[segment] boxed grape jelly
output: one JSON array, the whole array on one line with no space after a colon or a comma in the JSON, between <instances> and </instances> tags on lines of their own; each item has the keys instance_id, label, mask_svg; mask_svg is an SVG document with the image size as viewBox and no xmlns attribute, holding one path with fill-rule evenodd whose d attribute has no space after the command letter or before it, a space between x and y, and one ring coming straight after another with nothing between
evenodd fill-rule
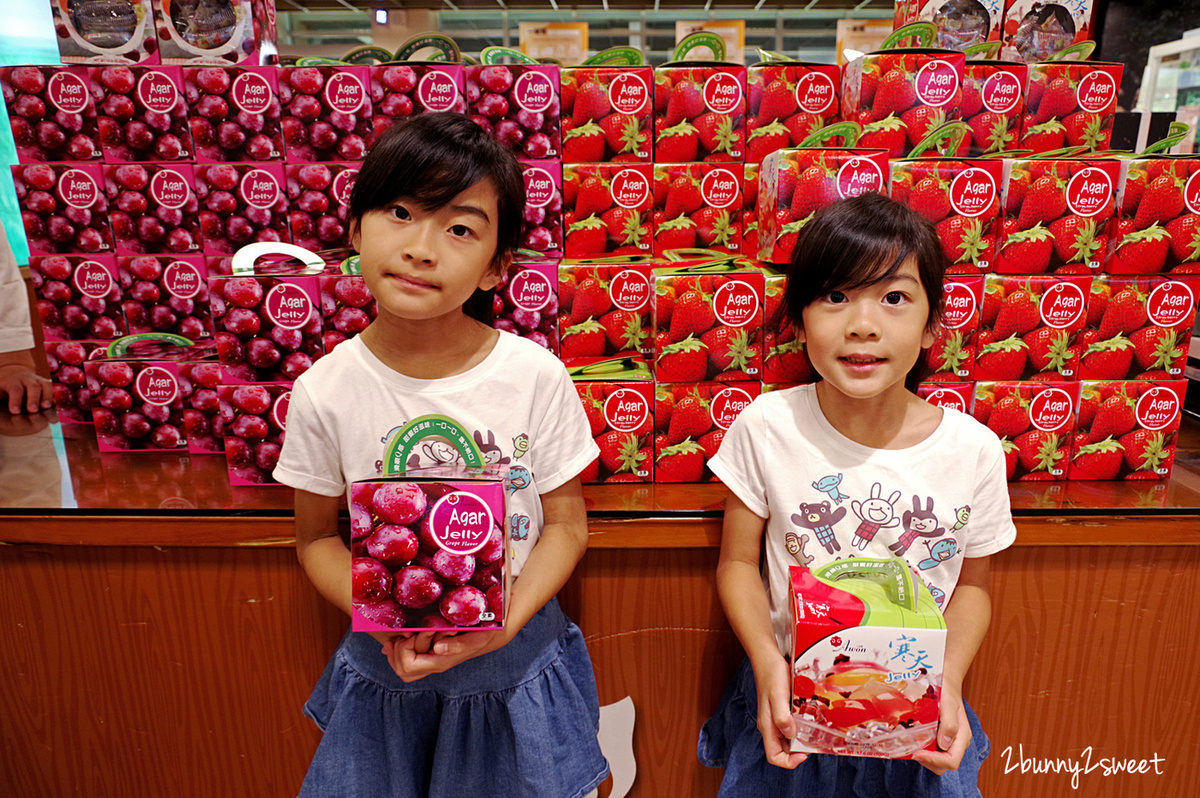
<instances>
[{"instance_id":1,"label":"boxed grape jelly","mask_svg":"<svg viewBox=\"0 0 1200 798\"><path fill-rule=\"evenodd\" d=\"M194 168L191 164L124 164L103 166L105 194L112 209L109 216L116 240L116 252L121 255L154 254L158 253L199 254L202 248L202 231Z\"/></svg>"},{"instance_id":2,"label":"boxed grape jelly","mask_svg":"<svg viewBox=\"0 0 1200 798\"><path fill-rule=\"evenodd\" d=\"M108 203L103 188L105 184L99 164L77 163L41 163L11 166L11 172L26 237L31 254L86 253L110 254L114 249L113 234L107 217Z\"/></svg>"},{"instance_id":3,"label":"boxed grape jelly","mask_svg":"<svg viewBox=\"0 0 1200 798\"><path fill-rule=\"evenodd\" d=\"M464 68L458 64L430 62L404 62L369 67L373 128L377 137L397 121L425 112L466 112Z\"/></svg>"},{"instance_id":4,"label":"boxed grape jelly","mask_svg":"<svg viewBox=\"0 0 1200 798\"><path fill-rule=\"evenodd\" d=\"M792 713L797 732L791 743L792 751L903 759L924 748L936 748L946 637L946 623L929 589L904 560L850 557L813 569L795 565L790 567L793 634L792 679Z\"/></svg>"},{"instance_id":5,"label":"boxed grape jelly","mask_svg":"<svg viewBox=\"0 0 1200 798\"><path fill-rule=\"evenodd\" d=\"M179 339L181 346L137 346L140 336L128 336L111 343L102 357L87 361L84 366L87 378L97 380L99 390L92 412L100 452L187 450L187 442L184 432L180 359L186 356L186 339Z\"/></svg>"},{"instance_id":6,"label":"boxed grape jelly","mask_svg":"<svg viewBox=\"0 0 1200 798\"><path fill-rule=\"evenodd\" d=\"M673 164L655 163L654 168L654 254L662 258L669 250L689 250L697 247L717 253L741 254L741 200L743 176L738 165L704 164Z\"/></svg>"},{"instance_id":7,"label":"boxed grape jelly","mask_svg":"<svg viewBox=\"0 0 1200 798\"><path fill-rule=\"evenodd\" d=\"M604 255L645 255L653 251L653 170L650 164L563 164L563 190L565 235L564 252L567 258L586 258Z\"/></svg>"},{"instance_id":8,"label":"boxed grape jelly","mask_svg":"<svg viewBox=\"0 0 1200 798\"><path fill-rule=\"evenodd\" d=\"M558 260L554 258L522 258L512 264L493 293L493 326L497 329L527 338L558 355L560 346L557 318L559 306L558 293Z\"/></svg>"},{"instance_id":9,"label":"boxed grape jelly","mask_svg":"<svg viewBox=\"0 0 1200 798\"><path fill-rule=\"evenodd\" d=\"M215 347L198 351L196 359L181 362L181 382L184 432L187 439L189 454L219 454L224 452L224 420L219 393L221 378L221 366L217 360Z\"/></svg>"},{"instance_id":10,"label":"boxed grape jelly","mask_svg":"<svg viewBox=\"0 0 1200 798\"><path fill-rule=\"evenodd\" d=\"M1023 118L1025 111L1025 89L1028 78L1028 66L1019 62L967 60L964 69L963 94L961 116L970 128L969 148L966 154L972 157L1014 149L1021 137Z\"/></svg>"},{"instance_id":11,"label":"boxed grape jelly","mask_svg":"<svg viewBox=\"0 0 1200 798\"><path fill-rule=\"evenodd\" d=\"M1088 321L1086 309L1092 278L1086 275L1038 275L1023 277L987 274L976 351L975 379L988 381L1030 379L1053 381L1077 381L1080 357L1080 335Z\"/></svg>"},{"instance_id":12,"label":"boxed grape jelly","mask_svg":"<svg viewBox=\"0 0 1200 798\"><path fill-rule=\"evenodd\" d=\"M655 291L653 305L655 355L653 364L656 380L668 383L682 383L712 380L723 382L757 381L761 379L762 361L764 274L760 269L701 265L696 267L663 267L655 270ZM725 273L710 273L719 268Z\"/></svg>"},{"instance_id":13,"label":"boxed grape jelly","mask_svg":"<svg viewBox=\"0 0 1200 798\"><path fill-rule=\"evenodd\" d=\"M111 340L126 334L127 329L120 302L121 290L116 262L114 256L36 255L30 258L30 276L37 301L37 309L45 340Z\"/></svg>"},{"instance_id":14,"label":"boxed grape jelly","mask_svg":"<svg viewBox=\"0 0 1200 798\"><path fill-rule=\"evenodd\" d=\"M102 155L99 145L96 106L91 96L86 68L81 66L18 66L0 68L0 89L3 93L18 158L21 163L36 163L48 161L99 161Z\"/></svg>"},{"instance_id":15,"label":"boxed grape jelly","mask_svg":"<svg viewBox=\"0 0 1200 798\"><path fill-rule=\"evenodd\" d=\"M654 384L649 368L639 355L614 357L592 357L568 359L564 362L571 376L588 420L591 434L601 453L581 474L582 483L653 482Z\"/></svg>"},{"instance_id":16,"label":"boxed grape jelly","mask_svg":"<svg viewBox=\"0 0 1200 798\"><path fill-rule=\"evenodd\" d=\"M579 66L563 68L561 72L563 161L574 163L607 162L651 162L653 147L652 112L653 69L649 66Z\"/></svg>"},{"instance_id":17,"label":"boxed grape jelly","mask_svg":"<svg viewBox=\"0 0 1200 798\"><path fill-rule=\"evenodd\" d=\"M485 64L465 67L465 87L467 102L467 113L504 146L513 151L515 155L532 160L558 159L562 156L560 121L560 73L557 65L523 63L508 65L487 63L485 54ZM527 59L525 55L516 52L516 57Z\"/></svg>"},{"instance_id":18,"label":"boxed grape jelly","mask_svg":"<svg viewBox=\"0 0 1200 798\"><path fill-rule=\"evenodd\" d=\"M1028 62L1044 61L1067 47L1093 38L1092 25L1094 9L1092 0L1081 0L1069 3L1045 3L1034 0L1005 0L1002 41L1004 41L1003 58Z\"/></svg>"},{"instance_id":19,"label":"boxed grape jelly","mask_svg":"<svg viewBox=\"0 0 1200 798\"><path fill-rule=\"evenodd\" d=\"M45 341L43 345L52 384L53 396L59 422L64 423L92 423L91 411L99 392L99 380L87 378L84 365L90 354L107 346L107 341Z\"/></svg>"},{"instance_id":20,"label":"boxed grape jelly","mask_svg":"<svg viewBox=\"0 0 1200 798\"><path fill-rule=\"evenodd\" d=\"M411 631L437 629L504 629L510 580L505 503L506 473L502 468L438 468L418 469L403 476L377 478L352 483L350 500L353 598L352 627L354 631Z\"/></svg>"},{"instance_id":21,"label":"boxed grape jelly","mask_svg":"<svg viewBox=\"0 0 1200 798\"><path fill-rule=\"evenodd\" d=\"M563 218L562 163L554 160L541 161L520 161L525 189L525 201L520 241L520 247L551 257L562 254L563 246Z\"/></svg>"},{"instance_id":22,"label":"boxed grape jelly","mask_svg":"<svg viewBox=\"0 0 1200 798\"><path fill-rule=\"evenodd\" d=\"M770 153L782 148L798 146L813 133L836 121L840 111L839 94L841 71L838 66L790 61L773 61L751 65L748 69L748 96L749 100L746 143L746 163L759 164Z\"/></svg>"},{"instance_id":23,"label":"boxed grape jelly","mask_svg":"<svg viewBox=\"0 0 1200 798\"><path fill-rule=\"evenodd\" d=\"M327 250L319 254L329 263L319 279L321 312L325 329L324 342L326 355L338 345L361 332L378 316L378 306L360 272L357 256L351 255L351 250Z\"/></svg>"},{"instance_id":24,"label":"boxed grape jelly","mask_svg":"<svg viewBox=\"0 0 1200 798\"><path fill-rule=\"evenodd\" d=\"M255 242L290 241L285 171L282 164L264 163L242 164L223 163L219 164L198 164L195 168L195 190L200 209L198 216L205 254L225 254L234 252L244 244Z\"/></svg>"},{"instance_id":25,"label":"boxed grape jelly","mask_svg":"<svg viewBox=\"0 0 1200 798\"><path fill-rule=\"evenodd\" d=\"M654 482L659 483L688 483L714 481L715 477L707 464L717 453L726 431L736 418L761 392L761 382L724 383L710 382L671 384L659 382L655 389L655 405Z\"/></svg>"},{"instance_id":26,"label":"boxed grape jelly","mask_svg":"<svg viewBox=\"0 0 1200 798\"><path fill-rule=\"evenodd\" d=\"M1147 275L1138 277L1101 275L1094 279L1088 300L1087 327L1079 335L1080 355L1079 380L1115 380L1132 379L1160 381L1183 378L1197 313L1197 302L1200 297L1200 275Z\"/></svg>"},{"instance_id":27,"label":"boxed grape jelly","mask_svg":"<svg viewBox=\"0 0 1200 798\"><path fill-rule=\"evenodd\" d=\"M1117 213L1110 225L1107 257L1102 270L1113 274L1188 273L1200 272L1200 157L1152 155L1120 162L1117 193Z\"/></svg>"},{"instance_id":28,"label":"boxed grape jelly","mask_svg":"<svg viewBox=\"0 0 1200 798\"><path fill-rule=\"evenodd\" d=\"M259 61L258 37L251 0L212 0L207 6L208 13L201 13L196 4L181 0L151 0L159 42L160 62L166 64L232 64L257 65Z\"/></svg>"},{"instance_id":29,"label":"boxed grape jelly","mask_svg":"<svg viewBox=\"0 0 1200 798\"><path fill-rule=\"evenodd\" d=\"M360 163L289 163L285 166L289 224L292 241L299 246L314 251L343 246L346 240L349 201L352 188L359 171Z\"/></svg>"},{"instance_id":30,"label":"boxed grape jelly","mask_svg":"<svg viewBox=\"0 0 1200 798\"><path fill-rule=\"evenodd\" d=\"M130 0L122 5L100 0L52 0L52 10L59 52L64 63L115 64L159 63L158 42L155 33L151 0Z\"/></svg>"},{"instance_id":31,"label":"boxed grape jelly","mask_svg":"<svg viewBox=\"0 0 1200 798\"><path fill-rule=\"evenodd\" d=\"M272 475L284 441L287 411L290 403L291 383L262 383L254 385L234 385L222 384L217 388L218 416L210 423L222 432L230 485L238 486L279 485ZM212 399L205 393L205 402Z\"/></svg>"},{"instance_id":32,"label":"boxed grape jelly","mask_svg":"<svg viewBox=\"0 0 1200 798\"><path fill-rule=\"evenodd\" d=\"M1097 151L1108 150L1124 65L1117 63L1056 61L1029 65L1029 81L1026 93L1026 109L1019 148L1037 153L1078 146Z\"/></svg>"},{"instance_id":33,"label":"boxed grape jelly","mask_svg":"<svg viewBox=\"0 0 1200 798\"><path fill-rule=\"evenodd\" d=\"M188 113L188 122L195 147L195 156L198 163L282 161L285 153L281 124L281 107L278 97L278 68L256 66L234 67L207 66L202 67L184 66L182 70Z\"/></svg>"},{"instance_id":34,"label":"boxed grape jelly","mask_svg":"<svg viewBox=\"0 0 1200 798\"><path fill-rule=\"evenodd\" d=\"M122 307L130 334L161 332L178 334L193 341L212 338L212 326L208 297L208 271L203 256L163 256L144 255L133 257L117 257L119 279L122 290Z\"/></svg>"},{"instance_id":35,"label":"boxed grape jelly","mask_svg":"<svg viewBox=\"0 0 1200 798\"><path fill-rule=\"evenodd\" d=\"M1000 41L1005 7L1004 0L986 0L982 2L963 3L959 0L897 0L894 13L894 28L898 29L912 22L931 22L936 28L933 44L939 48L959 50L987 41Z\"/></svg>"},{"instance_id":36,"label":"boxed grape jelly","mask_svg":"<svg viewBox=\"0 0 1200 798\"><path fill-rule=\"evenodd\" d=\"M283 111L281 122L288 160L294 162L361 161L374 142L369 68L364 66L298 66L279 69L279 98Z\"/></svg>"},{"instance_id":37,"label":"boxed grape jelly","mask_svg":"<svg viewBox=\"0 0 1200 798\"><path fill-rule=\"evenodd\" d=\"M1188 380L1140 381L1088 381L1083 383L1078 422L1074 436L1067 478L1071 480L1156 480L1169 478L1173 466L1184 398Z\"/></svg>"},{"instance_id":38,"label":"boxed grape jelly","mask_svg":"<svg viewBox=\"0 0 1200 798\"><path fill-rule=\"evenodd\" d=\"M1006 458L1006 476L1009 481L1065 480L1081 396L1080 382L997 381L976 383L972 411L973 416L1001 438Z\"/></svg>"},{"instance_id":39,"label":"boxed grape jelly","mask_svg":"<svg viewBox=\"0 0 1200 798\"><path fill-rule=\"evenodd\" d=\"M105 163L191 161L194 156L193 144L187 120L186 99L183 93L182 71L177 66L106 66L88 68L93 98L97 103L99 141Z\"/></svg>"}]
</instances>

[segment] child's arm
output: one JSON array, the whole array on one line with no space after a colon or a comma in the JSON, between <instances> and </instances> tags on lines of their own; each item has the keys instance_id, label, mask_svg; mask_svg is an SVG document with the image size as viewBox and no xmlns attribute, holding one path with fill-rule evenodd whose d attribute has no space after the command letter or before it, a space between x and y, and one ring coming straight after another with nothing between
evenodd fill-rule
<instances>
[{"instance_id":1,"label":"child's arm","mask_svg":"<svg viewBox=\"0 0 1200 798\"><path fill-rule=\"evenodd\" d=\"M393 668L404 681L413 681L429 674L442 672L461 662L495 650L508 643L520 630L563 586L587 549L586 511L582 496L580 479L576 477L558 488L541 496L545 524L541 534L512 589L504 631L469 631L447 636L442 633L419 633L404 643L397 644L389 658Z\"/></svg>"},{"instance_id":2,"label":"child's arm","mask_svg":"<svg viewBox=\"0 0 1200 798\"><path fill-rule=\"evenodd\" d=\"M15 415L24 412L35 413L43 409L48 409L53 405L51 383L36 373L32 356L29 351L16 351L12 352L0 352L0 399L7 399L7 407L9 412Z\"/></svg>"},{"instance_id":3,"label":"child's arm","mask_svg":"<svg viewBox=\"0 0 1200 798\"><path fill-rule=\"evenodd\" d=\"M788 663L779 651L771 624L768 597L760 575L759 566L765 521L754 513L732 492L726 502L717 577L718 593L727 616L752 665L758 694L758 729L762 733L767 761L776 766L794 768L806 759L806 754L790 752L790 739L796 734L790 706L791 693Z\"/></svg>"},{"instance_id":4,"label":"child's arm","mask_svg":"<svg viewBox=\"0 0 1200 798\"><path fill-rule=\"evenodd\" d=\"M946 649L940 707L938 751L923 750L913 754L913 759L938 774L957 769L972 738L962 701L962 685L968 670L981 644L990 622L991 604L989 591L990 573L990 557L964 558L956 589L944 614L947 626Z\"/></svg>"}]
</instances>

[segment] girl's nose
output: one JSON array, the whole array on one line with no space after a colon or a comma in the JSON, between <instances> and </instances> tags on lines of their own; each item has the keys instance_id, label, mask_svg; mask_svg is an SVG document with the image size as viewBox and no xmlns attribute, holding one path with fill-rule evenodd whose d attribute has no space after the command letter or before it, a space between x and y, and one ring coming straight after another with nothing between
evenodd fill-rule
<instances>
[{"instance_id":1,"label":"girl's nose","mask_svg":"<svg viewBox=\"0 0 1200 798\"><path fill-rule=\"evenodd\" d=\"M869 301L854 302L853 309L848 320L847 333L849 337L858 338L877 338L880 331L879 319L873 302Z\"/></svg>"},{"instance_id":2,"label":"girl's nose","mask_svg":"<svg viewBox=\"0 0 1200 798\"><path fill-rule=\"evenodd\" d=\"M402 255L407 260L425 264L434 264L436 260L436 249L433 240L435 234L433 225L425 224L414 225L415 229L411 229L411 235L406 238L402 245Z\"/></svg>"}]
</instances>

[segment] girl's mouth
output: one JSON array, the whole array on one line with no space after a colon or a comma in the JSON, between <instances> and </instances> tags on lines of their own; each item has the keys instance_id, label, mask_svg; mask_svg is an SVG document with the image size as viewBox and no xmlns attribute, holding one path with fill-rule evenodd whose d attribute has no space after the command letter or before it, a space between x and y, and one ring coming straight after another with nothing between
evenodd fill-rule
<instances>
[{"instance_id":1,"label":"girl's mouth","mask_svg":"<svg viewBox=\"0 0 1200 798\"><path fill-rule=\"evenodd\" d=\"M838 358L842 363L853 372L870 372L877 366L885 362L884 358L865 355L849 355Z\"/></svg>"}]
</instances>

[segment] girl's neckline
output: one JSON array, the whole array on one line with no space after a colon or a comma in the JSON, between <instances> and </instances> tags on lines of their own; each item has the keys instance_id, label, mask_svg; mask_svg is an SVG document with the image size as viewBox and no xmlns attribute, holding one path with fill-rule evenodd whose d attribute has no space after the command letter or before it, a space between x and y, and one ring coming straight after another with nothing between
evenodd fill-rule
<instances>
[{"instance_id":1,"label":"girl's neckline","mask_svg":"<svg viewBox=\"0 0 1200 798\"><path fill-rule=\"evenodd\" d=\"M366 366L387 381L405 389L425 392L458 390L475 385L490 374L506 360L517 336L500 331L495 338L491 349L482 360L466 370L450 376L428 379L413 377L396 370L379 358L362 340L357 338L351 339L339 346L349 346L353 343L353 350L363 361Z\"/></svg>"},{"instance_id":2,"label":"girl's neckline","mask_svg":"<svg viewBox=\"0 0 1200 798\"><path fill-rule=\"evenodd\" d=\"M924 455L927 451L936 447L947 433L950 412L942 408L941 417L937 425L925 438L908 446L896 448L882 448L865 445L843 434L830 422L821 409L815 384L800 387L805 408L821 433L825 436L836 446L863 454L872 454L907 458L917 455Z\"/></svg>"}]
</instances>

